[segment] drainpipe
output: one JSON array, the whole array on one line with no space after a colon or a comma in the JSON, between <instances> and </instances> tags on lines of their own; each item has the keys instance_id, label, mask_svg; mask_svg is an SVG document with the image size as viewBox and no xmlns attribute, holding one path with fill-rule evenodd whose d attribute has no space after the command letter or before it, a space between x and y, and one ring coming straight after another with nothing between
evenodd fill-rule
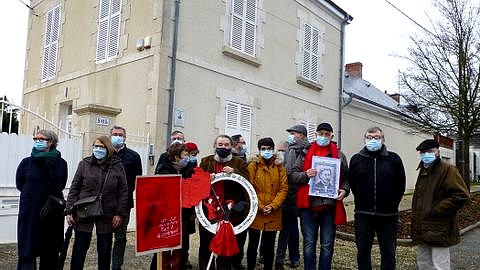
<instances>
[{"instance_id":1,"label":"drainpipe","mask_svg":"<svg viewBox=\"0 0 480 270\"><path fill-rule=\"evenodd\" d=\"M178 33L179 15L179 6L180 0L175 0L175 11L174 16L173 35L172 48L171 65L171 69L169 87L168 91L169 91L168 111L167 130L167 147L171 144L170 135L173 130L173 118L174 102L175 86L176 66L177 44Z\"/></svg>"},{"instance_id":2,"label":"drainpipe","mask_svg":"<svg viewBox=\"0 0 480 270\"><path fill-rule=\"evenodd\" d=\"M339 149L341 149L342 137L342 121L343 99L344 77L344 70L345 62L344 58L345 44L345 27L350 21L350 16L347 14L345 14L345 18L341 26L341 35L340 62L340 70L339 87L338 110L338 137L337 144Z\"/></svg>"}]
</instances>

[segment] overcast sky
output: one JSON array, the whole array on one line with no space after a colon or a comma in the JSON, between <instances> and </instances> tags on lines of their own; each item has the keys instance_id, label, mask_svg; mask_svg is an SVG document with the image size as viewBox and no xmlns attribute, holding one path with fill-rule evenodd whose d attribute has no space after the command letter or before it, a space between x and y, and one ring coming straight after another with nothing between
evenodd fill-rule
<instances>
[{"instance_id":1,"label":"overcast sky","mask_svg":"<svg viewBox=\"0 0 480 270\"><path fill-rule=\"evenodd\" d=\"M391 93L398 92L397 81L396 77L398 69L404 69L407 65L394 55L405 55L409 44L408 37L414 33L419 32L419 28L384 0L332 0L340 7L353 16L353 21L346 28L346 63L359 62L363 63L363 78L382 90ZM0 33L2 37L0 44L0 72L1 76L0 95L5 95L16 103L20 105L22 95L28 16L28 9L18 0L0 0ZM430 4L430 0L388 0L394 5L421 24L425 23L424 11Z\"/></svg>"}]
</instances>

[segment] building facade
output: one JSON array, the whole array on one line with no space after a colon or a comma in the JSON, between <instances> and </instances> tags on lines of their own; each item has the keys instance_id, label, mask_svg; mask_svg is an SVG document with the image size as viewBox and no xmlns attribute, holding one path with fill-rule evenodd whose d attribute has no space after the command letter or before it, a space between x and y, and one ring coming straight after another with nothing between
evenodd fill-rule
<instances>
[{"instance_id":1,"label":"building facade","mask_svg":"<svg viewBox=\"0 0 480 270\"><path fill-rule=\"evenodd\" d=\"M37 112L71 133L84 135L84 155L89 154L90 144L96 136L107 133L112 124L122 125L127 128L128 140L142 140L148 143L154 160L166 149L169 131L178 129L186 133L186 139L198 142L202 156L212 153L213 138L220 133L243 134L252 153L256 151L256 142L260 137L271 136L276 142L286 138L286 128L296 123L306 123L312 136L317 124L326 121L338 126L338 107L341 85L343 38L343 28L352 18L331 1L304 0L280 1L249 0L175 1L88 0L82 1L49 0L33 0L33 11L29 18L28 41L26 56L23 106ZM42 125L41 120L23 114L21 120L22 133L32 133Z\"/></svg>"}]
</instances>

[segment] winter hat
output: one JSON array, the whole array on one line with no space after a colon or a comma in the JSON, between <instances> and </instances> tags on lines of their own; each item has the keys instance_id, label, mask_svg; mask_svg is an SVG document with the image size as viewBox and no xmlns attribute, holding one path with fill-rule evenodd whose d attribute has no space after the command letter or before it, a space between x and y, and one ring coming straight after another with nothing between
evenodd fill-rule
<instances>
[{"instance_id":1,"label":"winter hat","mask_svg":"<svg viewBox=\"0 0 480 270\"><path fill-rule=\"evenodd\" d=\"M318 125L316 130L317 132L321 130L325 130L331 132L333 132L333 130L332 126L328 123L322 123Z\"/></svg>"},{"instance_id":2,"label":"winter hat","mask_svg":"<svg viewBox=\"0 0 480 270\"><path fill-rule=\"evenodd\" d=\"M433 148L437 148L437 150L440 146L438 142L432 139L427 139L423 141L416 147L417 152L418 151L423 151L428 150Z\"/></svg>"},{"instance_id":3,"label":"winter hat","mask_svg":"<svg viewBox=\"0 0 480 270\"><path fill-rule=\"evenodd\" d=\"M290 128L285 130L288 132L291 132L292 131L300 133L306 136L307 136L307 130L305 126L301 125L295 125Z\"/></svg>"},{"instance_id":4,"label":"winter hat","mask_svg":"<svg viewBox=\"0 0 480 270\"><path fill-rule=\"evenodd\" d=\"M198 151L198 147L197 146L194 142L186 142L185 144L187 152Z\"/></svg>"}]
</instances>

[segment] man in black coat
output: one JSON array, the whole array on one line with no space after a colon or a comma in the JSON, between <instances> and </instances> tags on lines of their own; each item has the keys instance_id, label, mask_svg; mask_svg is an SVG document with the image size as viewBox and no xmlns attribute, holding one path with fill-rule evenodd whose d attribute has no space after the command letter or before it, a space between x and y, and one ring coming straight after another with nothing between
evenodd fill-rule
<instances>
[{"instance_id":1,"label":"man in black coat","mask_svg":"<svg viewBox=\"0 0 480 270\"><path fill-rule=\"evenodd\" d=\"M126 243L126 234L131 210L134 206L133 199L133 194L135 187L136 176L142 175L142 164L141 159L138 153L131 149L126 147L125 141L127 137L125 128L118 126L113 126L110 131L110 135L112 143L116 151L115 155L120 158L124 167L128 186L128 212L125 219L122 223L122 225L117 228L114 233L115 239L112 254L112 270L121 269L123 262Z\"/></svg>"},{"instance_id":2,"label":"man in black coat","mask_svg":"<svg viewBox=\"0 0 480 270\"><path fill-rule=\"evenodd\" d=\"M351 158L349 168L349 180L355 203L355 236L357 248L358 270L371 269L371 249L376 232L381 254L381 269L395 269L396 238L398 222L398 208L405 190L406 180L402 159L395 153L387 150L383 132L379 127L370 127L364 134L365 146Z\"/></svg>"}]
</instances>

